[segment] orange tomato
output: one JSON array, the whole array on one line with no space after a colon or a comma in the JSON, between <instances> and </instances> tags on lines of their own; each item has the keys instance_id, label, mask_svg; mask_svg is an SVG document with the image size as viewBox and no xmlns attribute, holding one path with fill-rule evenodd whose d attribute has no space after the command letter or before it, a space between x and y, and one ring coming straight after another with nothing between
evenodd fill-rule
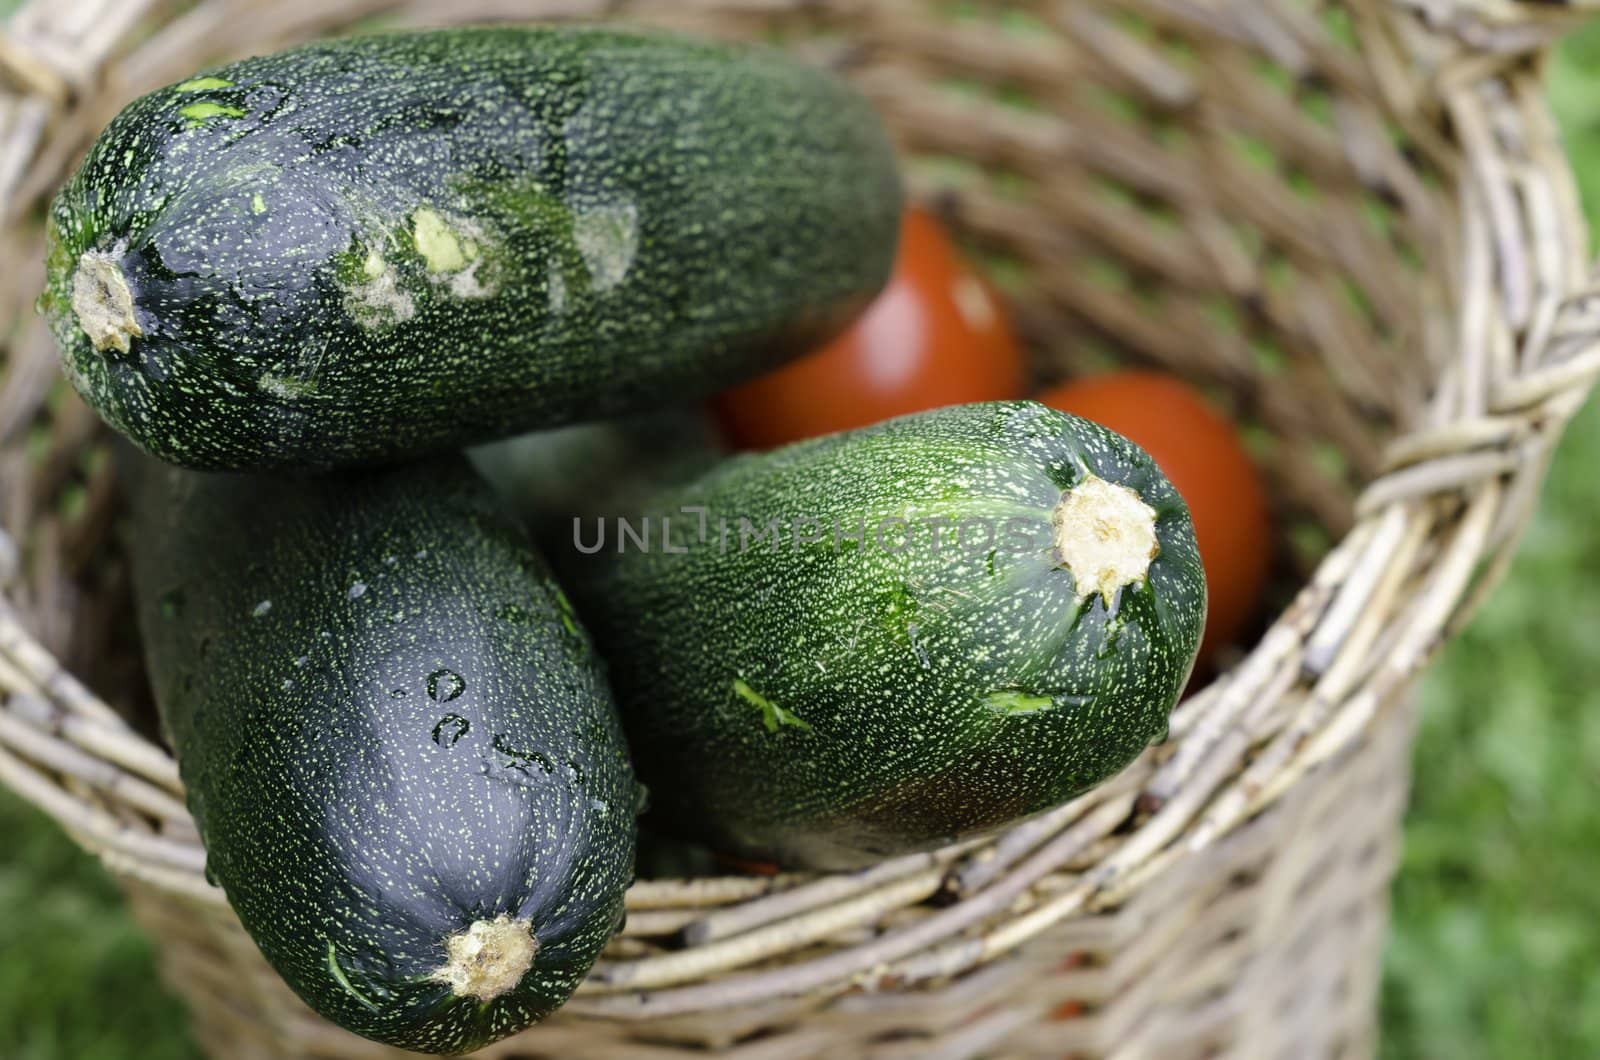
<instances>
[{"instance_id":1,"label":"orange tomato","mask_svg":"<svg viewBox=\"0 0 1600 1060\"><path fill-rule=\"evenodd\" d=\"M1203 664L1219 647L1237 638L1254 614L1267 579L1273 546L1267 495L1257 471L1233 426L1207 404L1201 395L1176 378L1155 373L1123 372L1080 379L1046 391L1038 397L1042 403L1095 421L1131 439L1147 451L1187 501L1208 583L1208 618L1199 655Z\"/></svg>"},{"instance_id":2,"label":"orange tomato","mask_svg":"<svg viewBox=\"0 0 1600 1060\"><path fill-rule=\"evenodd\" d=\"M1025 382L1023 359L1000 304L986 284L958 255L936 218L914 206L903 217L895 270L886 288L846 332L825 347L764 376L724 392L713 401L713 409L729 442L743 449L767 449L805 438L863 426L906 413L947 405L1022 397Z\"/></svg>"}]
</instances>

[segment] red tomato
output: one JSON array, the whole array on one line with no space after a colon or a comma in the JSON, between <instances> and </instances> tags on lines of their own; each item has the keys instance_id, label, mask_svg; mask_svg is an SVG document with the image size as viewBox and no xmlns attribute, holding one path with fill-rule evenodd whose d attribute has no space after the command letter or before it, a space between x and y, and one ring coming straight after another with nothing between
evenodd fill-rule
<instances>
[{"instance_id":1,"label":"red tomato","mask_svg":"<svg viewBox=\"0 0 1600 1060\"><path fill-rule=\"evenodd\" d=\"M1023 358L998 300L978 275L961 261L935 217L914 206L903 217L896 268L886 288L849 330L820 350L716 397L713 408L729 442L743 449L767 449L806 438L872 424L891 417L946 405L1021 397L1025 383Z\"/></svg>"},{"instance_id":2,"label":"red tomato","mask_svg":"<svg viewBox=\"0 0 1600 1060\"><path fill-rule=\"evenodd\" d=\"M1273 545L1267 496L1256 469L1233 426L1210 407L1198 393L1176 378L1154 373L1124 372L1085 378L1048 390L1038 398L1045 404L1091 419L1125 436L1147 450L1185 499L1191 512L1205 572L1209 600L1207 621L1200 653L1202 663L1221 645L1233 642L1253 615L1267 578Z\"/></svg>"}]
</instances>

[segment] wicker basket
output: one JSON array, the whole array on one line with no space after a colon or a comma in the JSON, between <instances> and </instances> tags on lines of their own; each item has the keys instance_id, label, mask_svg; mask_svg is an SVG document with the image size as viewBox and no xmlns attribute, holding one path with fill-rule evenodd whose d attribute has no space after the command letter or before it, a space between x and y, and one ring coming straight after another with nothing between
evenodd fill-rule
<instances>
[{"instance_id":1,"label":"wicker basket","mask_svg":"<svg viewBox=\"0 0 1600 1060\"><path fill-rule=\"evenodd\" d=\"M1571 7L1497 0L1046 0L1008 5L826 0L314 0L33 0L0 31L0 720L0 780L49 813L124 880L134 911L163 946L166 975L190 1005L200 1041L219 1058L401 1056L326 1025L286 992L203 875L203 858L170 755L156 742L129 629L124 567L109 539L116 504L99 424L59 380L53 344L30 307L41 282L40 206L94 134L127 99L211 62L361 25L473 20L623 17L780 42L849 73L877 102L899 138L916 194L944 213L1013 299L1043 380L1117 360L1164 366L1200 383L1252 425L1287 535L1282 609L1252 650L1175 714L1172 738L1102 789L999 838L838 876L639 881L629 894L630 923L574 1000L554 1018L484 1055L565 1058L1094 1056L1290 1058L1370 1053L1377 961L1405 791L1411 722L1406 693L1424 662L1498 579L1534 501L1553 444L1600 371L1600 295L1583 260L1588 236L1538 78L1543 52L1577 17Z\"/></svg>"}]
</instances>

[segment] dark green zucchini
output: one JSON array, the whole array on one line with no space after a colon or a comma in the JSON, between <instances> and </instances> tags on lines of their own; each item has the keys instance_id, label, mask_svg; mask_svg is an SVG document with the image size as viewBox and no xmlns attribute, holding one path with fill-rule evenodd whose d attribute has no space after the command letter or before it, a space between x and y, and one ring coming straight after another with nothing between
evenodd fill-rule
<instances>
[{"instance_id":1,"label":"dark green zucchini","mask_svg":"<svg viewBox=\"0 0 1600 1060\"><path fill-rule=\"evenodd\" d=\"M619 922L635 849L634 783L610 693L592 644L538 555L459 456L383 473L295 480L200 474L160 465L131 453L133 573L150 676L208 855L208 870L269 962L313 1009L357 1034L419 1052L460 1053L516 1031L554 1011L576 987Z\"/></svg>"},{"instance_id":2,"label":"dark green zucchini","mask_svg":"<svg viewBox=\"0 0 1600 1060\"><path fill-rule=\"evenodd\" d=\"M573 520L615 515L626 498L638 496L665 483L685 482L714 465L728 453L713 424L697 407L674 407L627 418L580 424L523 435L471 449L466 456L528 528L541 548L562 548L572 540Z\"/></svg>"},{"instance_id":3,"label":"dark green zucchini","mask_svg":"<svg viewBox=\"0 0 1600 1060\"><path fill-rule=\"evenodd\" d=\"M109 423L150 452L175 463L209 469L318 468L378 462L701 396L812 347L843 326L885 282L892 260L901 198L891 150L870 106L836 78L767 50L600 28L476 28L346 39L227 65L137 99L108 126L51 209L47 290L42 299L76 388Z\"/></svg>"},{"instance_id":4,"label":"dark green zucchini","mask_svg":"<svg viewBox=\"0 0 1600 1060\"><path fill-rule=\"evenodd\" d=\"M1167 717L1193 665L1205 614L1204 578L1186 505L1147 455L1127 440L1085 420L1026 402L956 406L725 462L694 481L653 494L626 523L586 519L554 560L607 659L637 767L652 793L651 822L725 852L806 867L844 868L984 832L1059 804L1111 776L1166 731Z\"/></svg>"}]
</instances>

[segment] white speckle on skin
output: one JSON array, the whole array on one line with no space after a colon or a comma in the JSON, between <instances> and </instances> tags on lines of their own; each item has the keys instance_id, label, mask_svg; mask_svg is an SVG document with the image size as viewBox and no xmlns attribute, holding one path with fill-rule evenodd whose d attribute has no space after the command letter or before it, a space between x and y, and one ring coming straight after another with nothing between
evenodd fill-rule
<instances>
[{"instance_id":1,"label":"white speckle on skin","mask_svg":"<svg viewBox=\"0 0 1600 1060\"><path fill-rule=\"evenodd\" d=\"M281 376L270 373L266 373L258 378L258 389L282 401L294 401L315 392L314 381Z\"/></svg>"},{"instance_id":2,"label":"white speckle on skin","mask_svg":"<svg viewBox=\"0 0 1600 1060\"><path fill-rule=\"evenodd\" d=\"M384 331L413 318L416 313L416 304L411 294L400 287L398 272L392 263L387 262L377 250L370 250L364 262L362 271L366 281L346 289L344 304L347 313L367 330Z\"/></svg>"},{"instance_id":3,"label":"white speckle on skin","mask_svg":"<svg viewBox=\"0 0 1600 1060\"><path fill-rule=\"evenodd\" d=\"M638 208L632 203L602 206L576 213L573 220L574 240L589 272L595 292L603 292L618 286L626 276L637 254L638 246Z\"/></svg>"},{"instance_id":4,"label":"white speckle on skin","mask_svg":"<svg viewBox=\"0 0 1600 1060\"><path fill-rule=\"evenodd\" d=\"M487 297L495 293L496 288L479 281L477 273L482 262L475 260L464 269L451 277L449 287L452 294L461 299L471 299Z\"/></svg>"},{"instance_id":5,"label":"white speckle on skin","mask_svg":"<svg viewBox=\"0 0 1600 1060\"><path fill-rule=\"evenodd\" d=\"M559 315L565 311L567 304L567 289L565 279L558 266L552 265L550 271L547 285L549 310L552 315Z\"/></svg>"}]
</instances>

